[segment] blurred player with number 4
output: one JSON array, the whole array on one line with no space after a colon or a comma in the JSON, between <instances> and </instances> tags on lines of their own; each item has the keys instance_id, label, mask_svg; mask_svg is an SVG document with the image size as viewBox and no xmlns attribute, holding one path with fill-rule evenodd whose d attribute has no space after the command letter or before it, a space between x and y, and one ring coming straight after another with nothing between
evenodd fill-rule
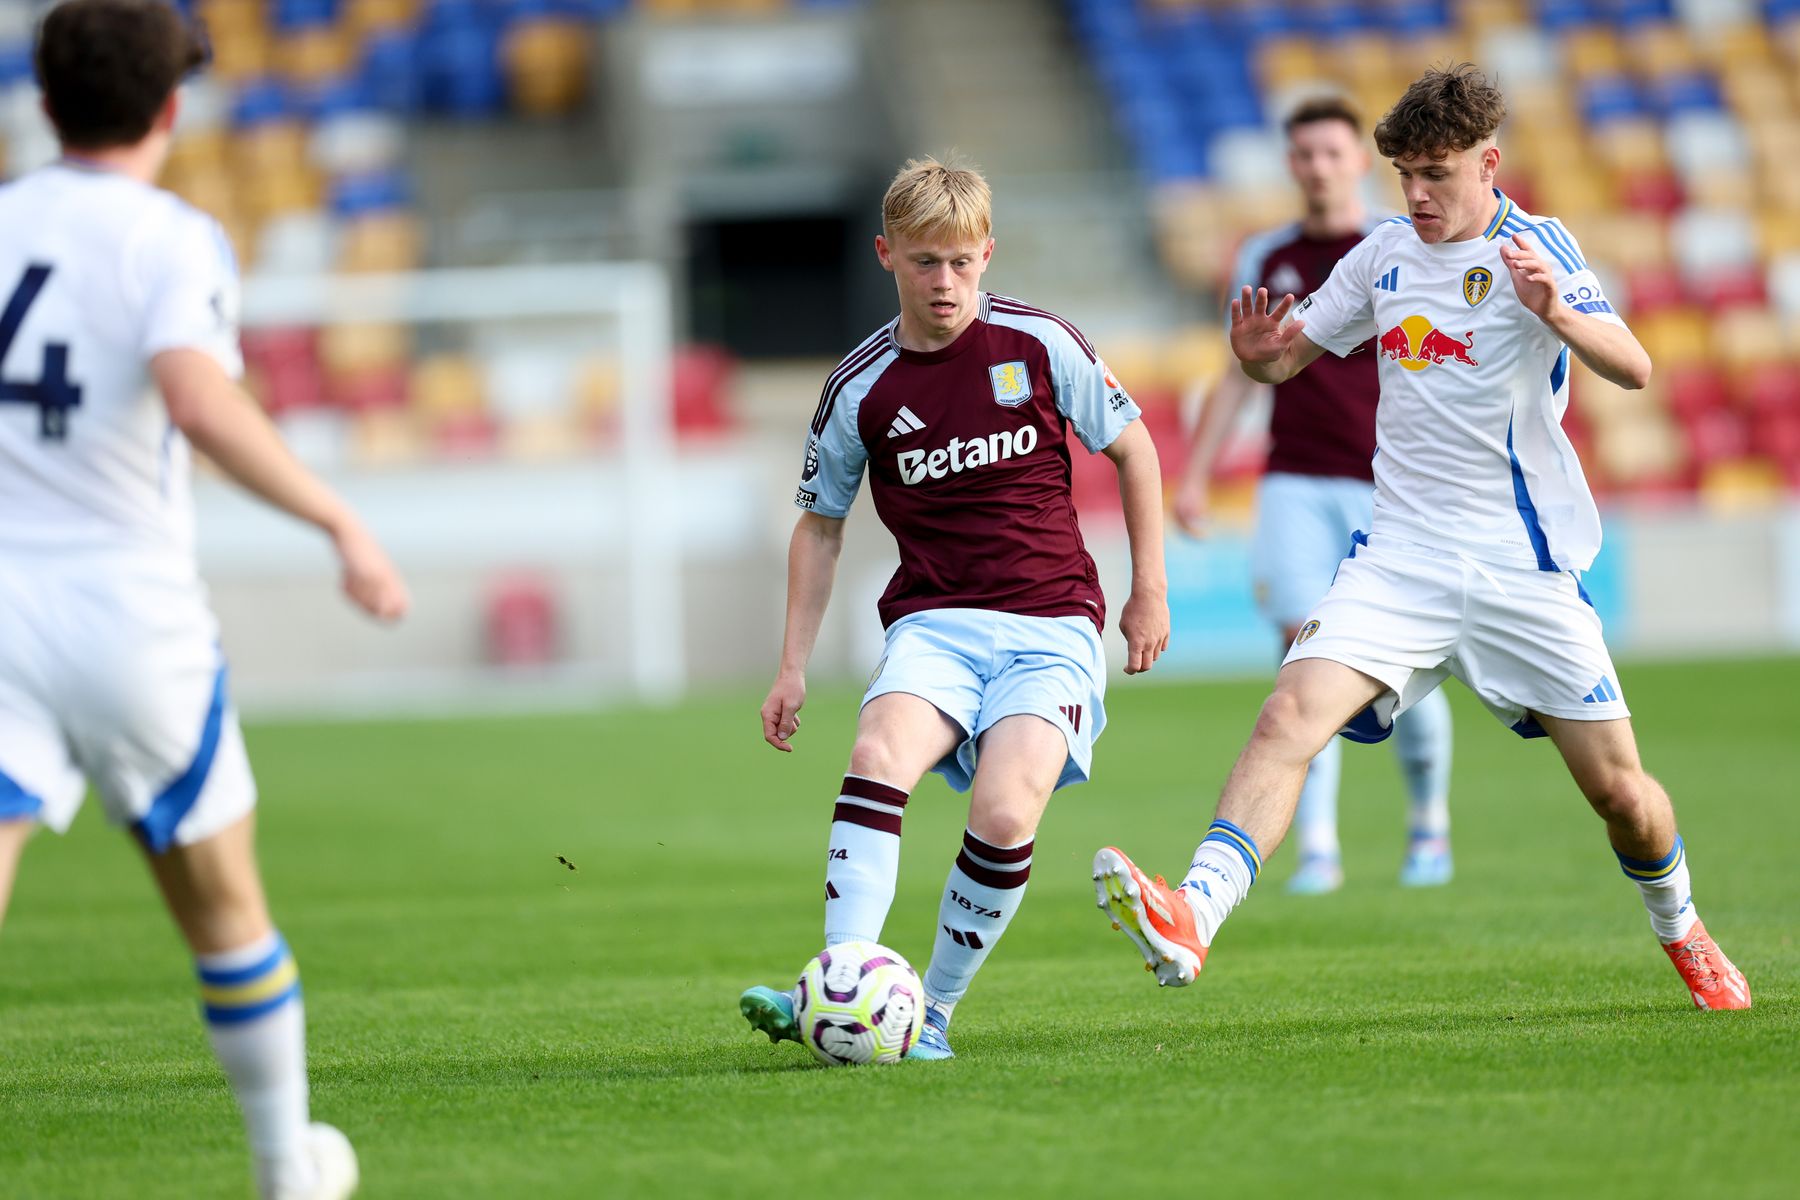
<instances>
[{"instance_id":1,"label":"blurred player with number 4","mask_svg":"<svg viewBox=\"0 0 1800 1200\"><path fill-rule=\"evenodd\" d=\"M231 252L219 224L152 185L167 155L182 78L205 61L204 39L173 6L157 0L69 0L50 9L39 31L35 67L64 156L0 189L0 484L0 913L5 906L24 844L37 824L65 831L91 784L111 818L133 832L194 959L208 1035L245 1119L261 1196L275 1200L340 1200L357 1186L357 1158L342 1132L310 1121L300 983L295 961L270 919L253 850L254 785L194 551L188 444L199 447L233 481L331 538L350 600L382 621L402 617L410 601L403 581L357 515L288 453L267 418L233 381L243 370L236 329L237 281Z\"/></svg>"},{"instance_id":2,"label":"blurred player with number 4","mask_svg":"<svg viewBox=\"0 0 1800 1200\"><path fill-rule=\"evenodd\" d=\"M1357 530L1371 525L1378 378L1373 343L1365 343L1349 356L1327 360L1273 388L1270 453L1258 493L1251 571L1258 604L1292 645L1315 603L1324 595ZM1326 98L1300 105L1286 121L1290 170L1305 200L1306 218L1246 239L1230 281L1231 293L1246 285L1306 298L1374 227L1359 194L1369 163L1356 114L1341 100ZM1433 691L1394 723L1394 743L1409 794L1409 844L1399 877L1404 886L1447 884L1452 874L1447 800L1451 754L1451 718L1447 698ZM1342 743L1332 738L1310 762L1295 814L1300 858L1287 890L1301 894L1330 893L1343 883L1337 816ZM1179 524L1196 537L1205 533L1209 483L1222 446L1246 401L1259 386L1239 370L1230 369L1203 407L1174 507Z\"/></svg>"},{"instance_id":3,"label":"blurred player with number 4","mask_svg":"<svg viewBox=\"0 0 1800 1200\"><path fill-rule=\"evenodd\" d=\"M1162 490L1156 451L1135 404L1075 327L1054 314L979 289L993 249L990 191L978 172L927 160L908 162L887 191L876 255L896 280L901 314L862 343L829 377L811 427L796 504L802 509L790 546L786 628L778 675L761 710L764 738L785 752L799 727L807 664L828 602L847 516L867 472L877 512L898 543L900 564L878 608L887 633L884 655L865 694L830 833L825 889L825 944L879 939L896 889L902 816L910 794L927 769L971 795L967 828L943 893L931 961L924 975L926 1022L909 1058L952 1058L947 1033L953 1009L1017 912L1029 877L1036 827L1054 790L1089 778L1092 745L1105 725L1104 598L1080 533L1071 494L1071 433L1089 453L1105 453L1117 468L1132 557L1132 591L1118 623L1127 643L1127 673L1147 671L1167 645L1169 624L1162 550ZM743 993L739 1007L753 1026L777 1040L795 1037L793 997L758 986Z\"/></svg>"},{"instance_id":4,"label":"blurred player with number 4","mask_svg":"<svg viewBox=\"0 0 1800 1200\"><path fill-rule=\"evenodd\" d=\"M1223 921L1243 898L1290 823L1308 762L1340 728L1374 739L1451 675L1462 680L1495 715L1524 738L1548 736L1605 827L1621 869L1637 888L1655 933L1698 1008L1742 1009L1752 1003L1748 985L1700 922L1670 799L1642 766L1618 677L1580 577L1601 546L1599 516L1563 427L1571 351L1596 374L1624 388L1642 388L1651 374L1649 357L1607 300L1572 236L1557 220L1529 216L1493 184L1502 157L1494 136L1506 113L1499 91L1467 64L1428 72L1413 84L1376 129L1377 145L1398 171L1409 214L1378 226L1301 305L1246 286L1232 305L1232 348L1252 379L1279 385L1329 351L1340 356L1377 337L1381 383L1374 519L1301 629L1220 798L1217 814L1177 889L1144 874L1117 848L1103 848L1093 860L1097 901L1130 936L1162 984L1185 985L1196 977ZM1512 864L1511 887L1532 889L1537 874L1529 860Z\"/></svg>"}]
</instances>

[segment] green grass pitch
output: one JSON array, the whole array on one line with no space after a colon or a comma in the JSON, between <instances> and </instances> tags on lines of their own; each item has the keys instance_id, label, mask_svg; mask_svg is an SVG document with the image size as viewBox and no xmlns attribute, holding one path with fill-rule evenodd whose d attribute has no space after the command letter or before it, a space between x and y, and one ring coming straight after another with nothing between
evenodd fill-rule
<instances>
[{"instance_id":1,"label":"green grass pitch","mask_svg":"<svg viewBox=\"0 0 1800 1200\"><path fill-rule=\"evenodd\" d=\"M1800 871L1797 660L1628 668L1624 677L1648 763L1677 797L1703 915L1752 982L1757 1008L1737 1015L1694 1012L1590 815L1545 742L1520 743L1453 686L1458 725L1453 799L1458 878L1448 890L1408 894L1394 884L1404 823L1398 769L1385 748L1350 749L1342 804L1349 883L1337 897L1302 900L1281 893L1293 856L1285 849L1227 928L1196 987L1160 992L1093 906L1088 857L1110 839L1161 870L1181 870L1264 689L1260 685L1114 684L1095 782L1060 795L1046 817L1025 909L956 1017L957 1062L831 1072L749 1034L734 1009L743 985L790 980L818 943L825 826L853 727L852 693L816 694L794 756L761 745L753 694L694 703L674 712L446 722L255 726L248 734L263 791L261 845L273 903L304 972L317 1113L357 1141L369 1197L1370 1195L1788 1196L1800 1171ZM237 1117L200 1032L189 965L126 841L88 810L69 838L34 841L0 946L0 1196L238 1198L251 1192ZM962 801L930 778L910 806L899 897L885 938L923 968L938 897L963 819Z\"/></svg>"}]
</instances>

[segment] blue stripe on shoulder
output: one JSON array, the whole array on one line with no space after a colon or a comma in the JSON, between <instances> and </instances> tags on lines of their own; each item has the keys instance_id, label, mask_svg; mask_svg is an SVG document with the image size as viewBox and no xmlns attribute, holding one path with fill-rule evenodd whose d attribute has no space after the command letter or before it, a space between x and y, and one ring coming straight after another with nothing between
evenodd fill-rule
<instances>
[{"instance_id":1,"label":"blue stripe on shoulder","mask_svg":"<svg viewBox=\"0 0 1800 1200\"><path fill-rule=\"evenodd\" d=\"M1394 216L1381 223L1384 225L1389 224L1404 224L1411 227L1414 223L1410 217L1402 216Z\"/></svg>"},{"instance_id":2,"label":"blue stripe on shoulder","mask_svg":"<svg viewBox=\"0 0 1800 1200\"><path fill-rule=\"evenodd\" d=\"M1561 391L1566 380L1569 362L1569 349L1565 346L1560 353L1550 375L1550 385L1553 395Z\"/></svg>"},{"instance_id":3,"label":"blue stripe on shoulder","mask_svg":"<svg viewBox=\"0 0 1800 1200\"><path fill-rule=\"evenodd\" d=\"M1549 223L1558 238L1576 264L1577 270L1585 270L1588 266L1572 235L1560 221L1552 219Z\"/></svg>"},{"instance_id":4,"label":"blue stripe on shoulder","mask_svg":"<svg viewBox=\"0 0 1800 1200\"><path fill-rule=\"evenodd\" d=\"M1540 244L1551 253L1566 270L1572 273L1577 269L1571 259L1550 231L1548 221L1532 227L1534 233L1536 233Z\"/></svg>"}]
</instances>

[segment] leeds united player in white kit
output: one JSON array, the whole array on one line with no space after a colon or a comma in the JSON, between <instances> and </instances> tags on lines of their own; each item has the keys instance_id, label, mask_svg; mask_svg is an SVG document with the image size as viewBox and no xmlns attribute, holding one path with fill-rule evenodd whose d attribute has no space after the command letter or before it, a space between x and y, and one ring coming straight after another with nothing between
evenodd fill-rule
<instances>
[{"instance_id":1,"label":"leeds united player in white kit","mask_svg":"<svg viewBox=\"0 0 1800 1200\"><path fill-rule=\"evenodd\" d=\"M1670 800L1642 766L1616 673L1578 576L1600 549L1600 519L1562 425L1571 351L1600 376L1626 388L1644 387L1652 366L1558 221L1526 215L1492 184L1501 158L1493 136L1505 114L1500 94L1467 65L1419 78L1376 129L1378 148L1398 169L1410 215L1376 228L1294 312L1292 295L1270 309L1266 290L1233 301L1232 347L1252 379L1279 384L1328 351L1341 355L1374 336L1381 380L1374 527L1343 564L1328 595L1303 624L1179 889L1144 875L1116 847L1100 850L1093 865L1098 901L1129 934L1164 985L1192 982L1217 932L1288 828L1307 762L1340 727L1375 736L1452 674L1522 737L1549 736L1600 818L1623 870L1638 888L1655 933L1700 1008L1748 1008L1748 984L1700 924Z\"/></svg>"},{"instance_id":2,"label":"leeds united player in white kit","mask_svg":"<svg viewBox=\"0 0 1800 1200\"><path fill-rule=\"evenodd\" d=\"M208 1035L243 1113L263 1197L337 1200L356 1188L356 1157L341 1132L310 1121L298 969L267 911L253 852L254 785L193 551L187 445L199 446L235 482L332 537L350 599L379 619L398 619L409 604L404 584L379 546L343 503L286 452L273 428L238 387L235 267L219 224L151 185L166 157L180 79L204 60L203 41L173 7L155 0L70 0L50 10L38 34L36 68L65 157L0 189L0 774L0 913L4 908L24 844L37 824L64 831L91 784L111 819L133 832L194 959Z\"/></svg>"}]
</instances>

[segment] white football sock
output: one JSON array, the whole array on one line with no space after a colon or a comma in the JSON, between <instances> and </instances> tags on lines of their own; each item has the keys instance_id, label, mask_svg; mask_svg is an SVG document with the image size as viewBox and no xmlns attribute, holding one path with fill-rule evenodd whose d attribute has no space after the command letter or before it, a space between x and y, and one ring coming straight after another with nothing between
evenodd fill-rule
<instances>
[{"instance_id":1,"label":"white football sock","mask_svg":"<svg viewBox=\"0 0 1800 1200\"><path fill-rule=\"evenodd\" d=\"M827 947L851 940L878 941L895 893L899 863L901 822L909 794L890 785L853 775L846 775L836 804L830 835L825 893L825 943Z\"/></svg>"},{"instance_id":2,"label":"white football sock","mask_svg":"<svg viewBox=\"0 0 1800 1200\"><path fill-rule=\"evenodd\" d=\"M1409 835L1412 840L1447 839L1450 827L1447 797L1452 757L1452 725L1449 703L1442 690L1431 693L1395 720L1393 738L1395 751L1403 772L1409 797Z\"/></svg>"},{"instance_id":3,"label":"white football sock","mask_svg":"<svg viewBox=\"0 0 1800 1200\"><path fill-rule=\"evenodd\" d=\"M1030 871L1033 841L1010 847L993 846L965 830L962 849L949 873L941 903L932 957L923 980L929 1004L942 1010L947 1018L1006 929L1022 901Z\"/></svg>"},{"instance_id":4,"label":"white football sock","mask_svg":"<svg viewBox=\"0 0 1800 1200\"><path fill-rule=\"evenodd\" d=\"M1202 944L1210 946L1224 920L1245 896L1261 870L1261 854L1253 839L1240 828L1222 819L1215 819L1196 851L1181 890L1193 910Z\"/></svg>"},{"instance_id":5,"label":"white football sock","mask_svg":"<svg viewBox=\"0 0 1800 1200\"><path fill-rule=\"evenodd\" d=\"M1615 851L1623 871L1638 887L1657 937L1663 944L1672 944L1685 939L1699 918L1692 899L1690 878L1683 841L1678 835L1669 853L1655 861L1632 859Z\"/></svg>"},{"instance_id":6,"label":"white football sock","mask_svg":"<svg viewBox=\"0 0 1800 1200\"><path fill-rule=\"evenodd\" d=\"M236 950L195 956L208 1035L244 1117L262 1195L309 1189L315 1168L305 1146L309 1121L303 1012L298 973L284 940L273 932L264 939Z\"/></svg>"},{"instance_id":7,"label":"white football sock","mask_svg":"<svg viewBox=\"0 0 1800 1200\"><path fill-rule=\"evenodd\" d=\"M1336 859L1341 856L1337 820L1337 803L1341 775L1342 747L1339 738L1333 737L1311 762L1300 794L1295 817L1299 851L1302 857L1325 857Z\"/></svg>"}]
</instances>

